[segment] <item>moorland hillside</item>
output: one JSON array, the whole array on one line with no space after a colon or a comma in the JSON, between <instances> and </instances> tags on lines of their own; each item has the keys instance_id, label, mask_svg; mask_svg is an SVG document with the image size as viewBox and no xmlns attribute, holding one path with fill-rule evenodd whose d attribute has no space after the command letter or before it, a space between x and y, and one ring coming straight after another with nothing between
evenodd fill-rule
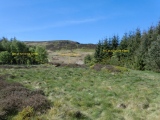
<instances>
[{"instance_id":1,"label":"moorland hillside","mask_svg":"<svg viewBox=\"0 0 160 120\"><path fill-rule=\"evenodd\" d=\"M24 41L24 43L26 43L28 45L41 45L46 46L46 49L49 50L53 51L65 49L65 50L78 49L95 49L96 47L96 45L94 44L88 43L90 44L84 44L77 42L69 40L54 40L50 41Z\"/></svg>"}]
</instances>

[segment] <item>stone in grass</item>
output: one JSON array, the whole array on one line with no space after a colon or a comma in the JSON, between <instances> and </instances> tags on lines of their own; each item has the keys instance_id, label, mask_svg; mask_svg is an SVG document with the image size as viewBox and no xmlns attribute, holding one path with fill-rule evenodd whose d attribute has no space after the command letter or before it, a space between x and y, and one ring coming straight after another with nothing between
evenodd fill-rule
<instances>
[{"instance_id":1,"label":"stone in grass","mask_svg":"<svg viewBox=\"0 0 160 120\"><path fill-rule=\"evenodd\" d=\"M80 118L84 115L79 111L76 111L74 115L76 118Z\"/></svg>"},{"instance_id":2,"label":"stone in grass","mask_svg":"<svg viewBox=\"0 0 160 120\"><path fill-rule=\"evenodd\" d=\"M142 105L143 110L144 109L147 109L149 107L149 103L146 103Z\"/></svg>"},{"instance_id":3,"label":"stone in grass","mask_svg":"<svg viewBox=\"0 0 160 120\"><path fill-rule=\"evenodd\" d=\"M58 67L62 64L59 63L55 63L55 67Z\"/></svg>"},{"instance_id":4,"label":"stone in grass","mask_svg":"<svg viewBox=\"0 0 160 120\"><path fill-rule=\"evenodd\" d=\"M123 103L119 104L117 107L119 108L123 108L124 110L127 106Z\"/></svg>"}]
</instances>

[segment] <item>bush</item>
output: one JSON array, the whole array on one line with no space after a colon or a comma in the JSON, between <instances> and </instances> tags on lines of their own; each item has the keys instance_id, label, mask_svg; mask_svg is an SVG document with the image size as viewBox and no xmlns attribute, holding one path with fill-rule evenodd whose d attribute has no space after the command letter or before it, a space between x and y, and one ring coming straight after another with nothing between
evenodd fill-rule
<instances>
[{"instance_id":1,"label":"bush","mask_svg":"<svg viewBox=\"0 0 160 120\"><path fill-rule=\"evenodd\" d=\"M0 62L3 64L10 63L11 61L11 54L9 52L5 51L1 52L0 53Z\"/></svg>"},{"instance_id":2,"label":"bush","mask_svg":"<svg viewBox=\"0 0 160 120\"><path fill-rule=\"evenodd\" d=\"M89 54L85 56L84 61L85 64L90 66L94 64L95 63L94 56L93 55L89 55Z\"/></svg>"},{"instance_id":3,"label":"bush","mask_svg":"<svg viewBox=\"0 0 160 120\"><path fill-rule=\"evenodd\" d=\"M36 112L44 113L46 109L48 109L50 107L50 103L43 95L45 94L41 91L30 91L30 90L26 88L22 85L18 83L8 83L5 81L1 79L0 80L0 119L8 119L6 118L10 115L14 115L18 113L17 112L21 111L24 108L28 106L32 107Z\"/></svg>"}]
</instances>

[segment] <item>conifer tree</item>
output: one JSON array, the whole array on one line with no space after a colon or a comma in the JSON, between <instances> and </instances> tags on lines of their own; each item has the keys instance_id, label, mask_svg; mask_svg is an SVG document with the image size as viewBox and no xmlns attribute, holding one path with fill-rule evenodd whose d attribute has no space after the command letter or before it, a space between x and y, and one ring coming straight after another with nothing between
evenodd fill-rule
<instances>
[{"instance_id":1,"label":"conifer tree","mask_svg":"<svg viewBox=\"0 0 160 120\"><path fill-rule=\"evenodd\" d=\"M156 31L157 35L160 35L160 22L159 20L157 27L156 26Z\"/></svg>"},{"instance_id":2,"label":"conifer tree","mask_svg":"<svg viewBox=\"0 0 160 120\"><path fill-rule=\"evenodd\" d=\"M95 56L97 60L101 62L102 59L101 59L103 55L103 59L107 57L106 56L108 57L107 60L115 61L110 63L113 64L117 64L117 58L121 64L130 68L136 69L143 70L147 69L148 70L160 71L160 20L156 27L152 26L148 29L149 30L143 32L143 34L141 34L141 32L139 28L138 28L134 31L128 33L130 34L125 34L122 38L122 39L119 45L117 43L117 36L114 35L111 39L109 37L109 41L107 40L101 43L99 42L98 46L96 49ZM127 50L130 52L126 53L122 53L124 52L118 53L114 53L110 52L106 54L105 52L105 54L101 52L104 49L115 50L113 49Z\"/></svg>"},{"instance_id":3,"label":"conifer tree","mask_svg":"<svg viewBox=\"0 0 160 120\"><path fill-rule=\"evenodd\" d=\"M116 50L119 44L119 37L114 35L112 38L112 49L115 50Z\"/></svg>"},{"instance_id":4,"label":"conifer tree","mask_svg":"<svg viewBox=\"0 0 160 120\"><path fill-rule=\"evenodd\" d=\"M102 51L103 47L102 49L102 43L99 39L99 41L95 50L94 56L95 60L96 63L97 61L97 63L102 61L103 56L102 55L103 49Z\"/></svg>"},{"instance_id":5,"label":"conifer tree","mask_svg":"<svg viewBox=\"0 0 160 120\"><path fill-rule=\"evenodd\" d=\"M121 41L118 47L119 50L127 50L128 44L128 37L126 32L124 35L125 36L123 36ZM123 64L122 62L126 62L124 61L128 58L126 58L128 53L126 52L117 52L116 55L118 59L118 61L119 61Z\"/></svg>"},{"instance_id":6,"label":"conifer tree","mask_svg":"<svg viewBox=\"0 0 160 120\"><path fill-rule=\"evenodd\" d=\"M103 42L104 50L109 50L109 43L107 38L105 38Z\"/></svg>"},{"instance_id":7,"label":"conifer tree","mask_svg":"<svg viewBox=\"0 0 160 120\"><path fill-rule=\"evenodd\" d=\"M147 66L146 64L146 69L147 69L160 72L160 39L156 39L158 40L151 43L151 47L149 48L148 53L146 58Z\"/></svg>"}]
</instances>

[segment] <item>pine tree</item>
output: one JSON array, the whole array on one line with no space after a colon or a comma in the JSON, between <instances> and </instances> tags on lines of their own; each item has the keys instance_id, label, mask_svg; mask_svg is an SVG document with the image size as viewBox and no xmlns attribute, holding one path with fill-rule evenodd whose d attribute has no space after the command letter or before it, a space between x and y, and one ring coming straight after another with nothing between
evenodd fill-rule
<instances>
[{"instance_id":1,"label":"pine tree","mask_svg":"<svg viewBox=\"0 0 160 120\"><path fill-rule=\"evenodd\" d=\"M160 41L158 38L157 41L155 41L151 43L151 47L149 48L146 60L147 64L146 68L150 70L152 70L160 72Z\"/></svg>"},{"instance_id":2,"label":"pine tree","mask_svg":"<svg viewBox=\"0 0 160 120\"><path fill-rule=\"evenodd\" d=\"M156 28L156 32L159 36L160 34L160 21L159 21L157 26Z\"/></svg>"},{"instance_id":3,"label":"pine tree","mask_svg":"<svg viewBox=\"0 0 160 120\"><path fill-rule=\"evenodd\" d=\"M121 50L126 50L128 46L128 37L126 32L124 35L125 36L123 36L119 46L120 51Z\"/></svg>"},{"instance_id":4,"label":"pine tree","mask_svg":"<svg viewBox=\"0 0 160 120\"><path fill-rule=\"evenodd\" d=\"M133 52L134 60L133 58L134 64L134 68L140 70L144 70L145 63L144 62L143 54L141 54L141 48L140 47L141 43L140 45L141 41L141 32L139 28L137 28L135 34L133 45L134 53Z\"/></svg>"},{"instance_id":5,"label":"pine tree","mask_svg":"<svg viewBox=\"0 0 160 120\"><path fill-rule=\"evenodd\" d=\"M119 44L119 37L114 35L112 38L112 45L111 45L113 50L116 50Z\"/></svg>"},{"instance_id":6,"label":"pine tree","mask_svg":"<svg viewBox=\"0 0 160 120\"><path fill-rule=\"evenodd\" d=\"M103 42L104 50L109 50L110 46L109 48L109 43L107 37L106 40L105 38Z\"/></svg>"},{"instance_id":7,"label":"pine tree","mask_svg":"<svg viewBox=\"0 0 160 120\"><path fill-rule=\"evenodd\" d=\"M124 35L125 36L123 36L121 41L118 47L119 50L127 50L128 44L128 37L126 32ZM119 62L120 60L123 65L122 61L123 62L125 62L124 59L125 61L128 53L126 52L117 52L116 55L118 59Z\"/></svg>"},{"instance_id":8,"label":"pine tree","mask_svg":"<svg viewBox=\"0 0 160 120\"><path fill-rule=\"evenodd\" d=\"M123 65L130 68L134 69L145 70L145 69L149 70L160 71L160 20L156 27L152 26L148 29L149 30L143 32L143 35L138 27L135 31L129 32L129 34L125 34L122 39L119 45L118 37L114 35L110 40L110 38L103 41L98 43L95 54L96 59L98 62L102 62L103 59L110 61L107 63L115 64L119 64L119 62ZM115 49L122 50L127 50L130 52L126 53L122 53L124 52L118 53L120 52L114 53L110 52L102 53L102 50L117 50Z\"/></svg>"},{"instance_id":9,"label":"pine tree","mask_svg":"<svg viewBox=\"0 0 160 120\"><path fill-rule=\"evenodd\" d=\"M109 50L112 50L112 38L109 38L109 43L108 41L109 46Z\"/></svg>"},{"instance_id":10,"label":"pine tree","mask_svg":"<svg viewBox=\"0 0 160 120\"><path fill-rule=\"evenodd\" d=\"M103 55L102 56L103 50L102 43L99 39L99 41L95 50L94 57L95 59L95 63L96 62L98 63L102 61Z\"/></svg>"},{"instance_id":11,"label":"pine tree","mask_svg":"<svg viewBox=\"0 0 160 120\"><path fill-rule=\"evenodd\" d=\"M134 45L135 49L139 47L141 40L141 32L139 28L136 29L135 38L135 47Z\"/></svg>"}]
</instances>

